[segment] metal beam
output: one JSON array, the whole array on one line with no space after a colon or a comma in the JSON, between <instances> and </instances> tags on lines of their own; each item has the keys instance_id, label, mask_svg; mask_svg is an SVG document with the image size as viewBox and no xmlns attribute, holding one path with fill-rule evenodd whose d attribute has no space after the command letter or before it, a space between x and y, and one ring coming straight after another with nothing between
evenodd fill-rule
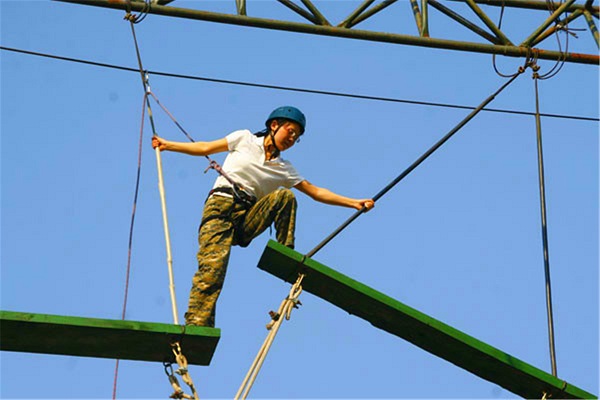
<instances>
[{"instance_id":1,"label":"metal beam","mask_svg":"<svg viewBox=\"0 0 600 400\"><path fill-rule=\"evenodd\" d=\"M594 22L591 13L585 9L584 14L585 18L587 22L591 32L595 40L598 47L600 48L600 46L599 35L598 30Z\"/></svg>"},{"instance_id":2,"label":"metal beam","mask_svg":"<svg viewBox=\"0 0 600 400\"><path fill-rule=\"evenodd\" d=\"M530 36L521 43L521 46L529 47L534 40L543 33L546 28L547 28L560 17L560 16L569 6L573 4L575 0L567 0L564 4L554 11L541 26L536 29Z\"/></svg>"},{"instance_id":3,"label":"metal beam","mask_svg":"<svg viewBox=\"0 0 600 400\"><path fill-rule=\"evenodd\" d=\"M338 27L343 28L347 28L351 26L351 25L357 17L363 13L374 1L375 0L365 0L362 4L347 17L344 21L337 25Z\"/></svg>"},{"instance_id":4,"label":"metal beam","mask_svg":"<svg viewBox=\"0 0 600 400\"><path fill-rule=\"evenodd\" d=\"M561 20L553 26L548 29L538 36L531 44L532 46L536 46L550 36L558 32L563 29L569 24L585 13L581 10L577 10L572 13L567 17L565 19Z\"/></svg>"},{"instance_id":5,"label":"metal beam","mask_svg":"<svg viewBox=\"0 0 600 400\"><path fill-rule=\"evenodd\" d=\"M547 1L543 0L474 0L475 3L492 6L502 7L502 6L514 8L530 9L535 10L549 10L549 5ZM588 9L597 14L599 11L600 7L596 6L588 6L584 4L573 4L568 7L566 11L569 12L573 12L578 9ZM549 4L555 9L562 5L561 3L553 2ZM464 3L465 0L448 0L451 1Z\"/></svg>"},{"instance_id":6,"label":"metal beam","mask_svg":"<svg viewBox=\"0 0 600 400\"><path fill-rule=\"evenodd\" d=\"M466 0L468 5L472 10L500 40L501 44L508 45L512 45L512 43L494 23L490 19L477 5L474 0Z\"/></svg>"},{"instance_id":7,"label":"metal beam","mask_svg":"<svg viewBox=\"0 0 600 400\"><path fill-rule=\"evenodd\" d=\"M489 33L460 15L442 4L437 2L436 0L429 0L429 4L436 9L459 23L474 32L488 41L495 44L499 44L500 40L498 37L494 36Z\"/></svg>"},{"instance_id":8,"label":"metal beam","mask_svg":"<svg viewBox=\"0 0 600 400\"><path fill-rule=\"evenodd\" d=\"M351 24L348 24L347 28L350 28L367 19L386 8L398 0L384 0L383 2L375 6L364 12L358 16L353 20Z\"/></svg>"},{"instance_id":9,"label":"metal beam","mask_svg":"<svg viewBox=\"0 0 600 400\"><path fill-rule=\"evenodd\" d=\"M506 45L494 45L406 35L340 28L331 26L319 26L300 23L218 13L167 6L153 5L148 12L152 14L236 25L336 37L357 39L378 42L409 45L452 50L457 50L480 53L501 55L520 58L525 58L531 55L531 48ZM562 60L575 63L595 65L600 64L600 58L597 54L565 53L550 50L534 49L538 59L553 60ZM54 0L62 2L124 10L130 9L136 12L144 11L145 2L130 2L126 0Z\"/></svg>"},{"instance_id":10,"label":"metal beam","mask_svg":"<svg viewBox=\"0 0 600 400\"><path fill-rule=\"evenodd\" d=\"M419 32L420 36L424 36L422 34L423 31L422 26L422 18L419 6L417 2L417 0L410 0L411 4L411 9L412 9L416 24L418 32Z\"/></svg>"}]
</instances>

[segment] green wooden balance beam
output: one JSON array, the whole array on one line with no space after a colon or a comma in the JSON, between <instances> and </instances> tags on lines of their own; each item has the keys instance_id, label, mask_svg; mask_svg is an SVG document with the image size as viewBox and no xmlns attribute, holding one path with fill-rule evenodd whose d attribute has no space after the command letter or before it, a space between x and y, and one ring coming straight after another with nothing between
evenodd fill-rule
<instances>
[{"instance_id":1,"label":"green wooden balance beam","mask_svg":"<svg viewBox=\"0 0 600 400\"><path fill-rule=\"evenodd\" d=\"M418 311L394 299L309 258L303 261L303 255L272 240L267 245L259 262L258 267L290 283L295 283L299 273L305 274L302 284L303 289L339 307L348 312L368 321L373 325L395 335L484 379L494 383L524 398L535 399L547 398L560 399L570 398L589 399L598 397L520 360L445 324Z\"/></svg>"},{"instance_id":2,"label":"green wooden balance beam","mask_svg":"<svg viewBox=\"0 0 600 400\"><path fill-rule=\"evenodd\" d=\"M170 325L170 324L89 318L28 313L5 311L0 311L0 350L104 358L160 362L175 362L171 348L171 344L178 341L189 364L202 365L209 365L220 337L220 329L203 327Z\"/></svg>"}]
</instances>

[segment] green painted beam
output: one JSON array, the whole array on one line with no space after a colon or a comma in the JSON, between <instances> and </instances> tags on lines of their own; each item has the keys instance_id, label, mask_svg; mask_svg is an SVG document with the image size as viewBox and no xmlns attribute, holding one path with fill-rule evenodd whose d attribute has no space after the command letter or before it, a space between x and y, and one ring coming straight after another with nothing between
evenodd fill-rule
<instances>
[{"instance_id":1,"label":"green painted beam","mask_svg":"<svg viewBox=\"0 0 600 400\"><path fill-rule=\"evenodd\" d=\"M6 311L0 311L0 350L10 351L121 359L160 362L175 361L170 345L176 341L180 343L182 351L190 364L201 365L209 365L220 337L220 330L214 328L174 325L158 323L87 318Z\"/></svg>"},{"instance_id":2,"label":"green painted beam","mask_svg":"<svg viewBox=\"0 0 600 400\"><path fill-rule=\"evenodd\" d=\"M303 255L276 242L270 240L259 262L258 267L290 283L294 283L299 273L306 274L302 284L303 289L339 307L348 312L368 321L373 325L395 335L484 379L494 383L524 398L541 399L545 393L547 398L561 399L568 398L579 398L590 399L596 396L566 382L443 323L359 282L309 258L303 261Z\"/></svg>"}]
</instances>

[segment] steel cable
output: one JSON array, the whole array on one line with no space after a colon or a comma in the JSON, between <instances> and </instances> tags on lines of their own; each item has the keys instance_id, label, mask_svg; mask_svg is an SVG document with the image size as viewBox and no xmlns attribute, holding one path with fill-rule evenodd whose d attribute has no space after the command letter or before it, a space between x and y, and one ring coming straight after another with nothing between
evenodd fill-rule
<instances>
[{"instance_id":1,"label":"steel cable","mask_svg":"<svg viewBox=\"0 0 600 400\"><path fill-rule=\"evenodd\" d=\"M416 105L455 109L473 110L476 107L455 104L414 100L339 92L266 84L242 81L220 79L191 75L158 71L146 70L147 75L151 75L182 79L194 80L215 83L284 91L349 98L355 99L409 104ZM0 50L9 51L18 53L76 63L129 72L139 73L139 69L111 64L61 56L2 46L0 46ZM559 114L541 113L541 117L579 120L586 121L599 122L600 118L593 117ZM489 108L485 108L481 111L518 115L535 116L535 112L504 109Z\"/></svg>"}]
</instances>

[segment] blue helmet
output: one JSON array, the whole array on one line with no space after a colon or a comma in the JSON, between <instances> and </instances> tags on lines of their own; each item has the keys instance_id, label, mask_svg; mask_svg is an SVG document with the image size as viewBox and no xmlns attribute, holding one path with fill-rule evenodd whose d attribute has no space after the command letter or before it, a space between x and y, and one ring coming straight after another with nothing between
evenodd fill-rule
<instances>
[{"instance_id":1,"label":"blue helmet","mask_svg":"<svg viewBox=\"0 0 600 400\"><path fill-rule=\"evenodd\" d=\"M279 107L272 111L265 123L268 128L272 120L281 118L289 120L298 123L302 129L302 133L304 132L306 125L306 119L304 114L298 109L292 106L283 106Z\"/></svg>"}]
</instances>

